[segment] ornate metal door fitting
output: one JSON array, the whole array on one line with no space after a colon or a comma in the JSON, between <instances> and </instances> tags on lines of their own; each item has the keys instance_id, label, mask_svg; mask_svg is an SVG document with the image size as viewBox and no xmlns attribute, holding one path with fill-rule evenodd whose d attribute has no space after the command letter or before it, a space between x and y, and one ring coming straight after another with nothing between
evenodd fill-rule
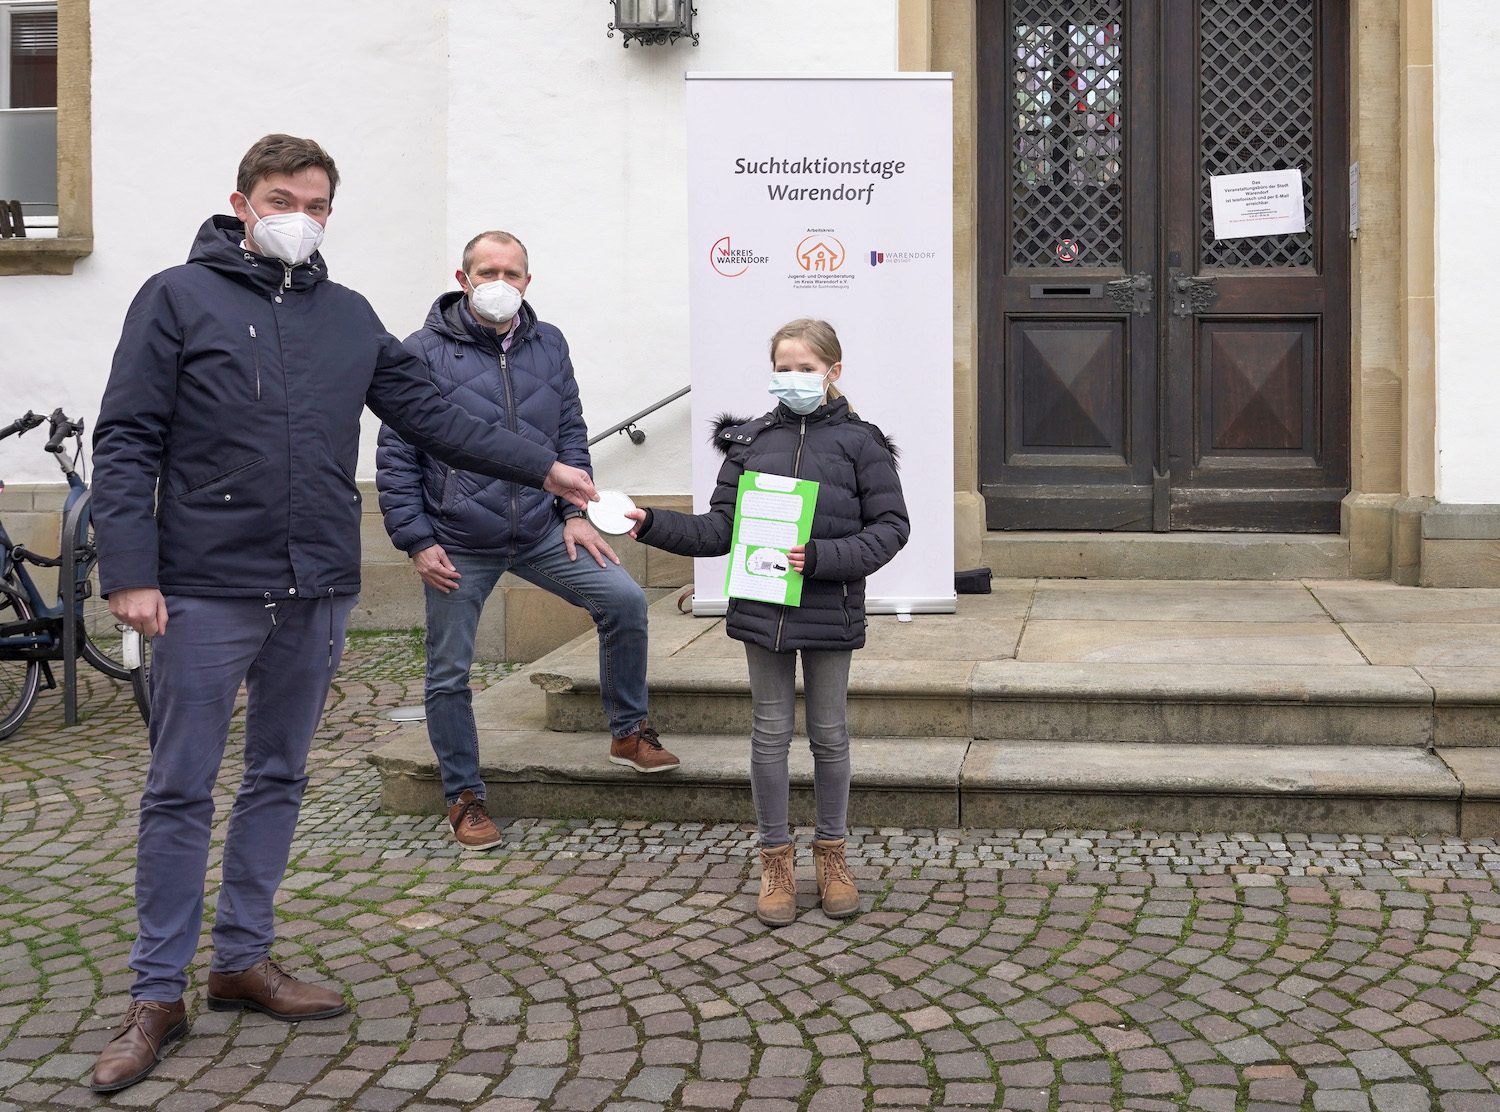
<instances>
[{"instance_id":1,"label":"ornate metal door fitting","mask_svg":"<svg viewBox=\"0 0 1500 1112\"><path fill-rule=\"evenodd\" d=\"M1172 268L1170 274L1171 313L1177 317L1189 317L1206 312L1212 307L1219 297L1214 278L1200 278L1185 274L1180 269Z\"/></svg>"},{"instance_id":2,"label":"ornate metal door fitting","mask_svg":"<svg viewBox=\"0 0 1500 1112\"><path fill-rule=\"evenodd\" d=\"M1154 300L1154 277L1148 273L1138 273L1107 282L1107 295L1119 310L1137 316L1151 315Z\"/></svg>"}]
</instances>

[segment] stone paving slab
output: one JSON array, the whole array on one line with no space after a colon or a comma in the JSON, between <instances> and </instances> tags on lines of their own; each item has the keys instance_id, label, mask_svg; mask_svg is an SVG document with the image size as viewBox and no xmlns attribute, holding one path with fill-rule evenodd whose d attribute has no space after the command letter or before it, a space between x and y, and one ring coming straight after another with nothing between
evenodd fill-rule
<instances>
[{"instance_id":1,"label":"stone paving slab","mask_svg":"<svg viewBox=\"0 0 1500 1112\"><path fill-rule=\"evenodd\" d=\"M1108 580L1040 581L1029 615L1030 620L1076 620L1204 622L1222 621L1253 622L1326 622L1332 620L1316 598L1299 582L1271 583L1258 581L1182 580L1154 580L1135 582Z\"/></svg>"},{"instance_id":2,"label":"stone paving slab","mask_svg":"<svg viewBox=\"0 0 1500 1112\"><path fill-rule=\"evenodd\" d=\"M1436 756L1415 748L1352 746L1173 745L1070 742L1038 743L975 741L963 768L962 819L967 825L990 826L1018 814L1034 825L1055 825L1083 815L1088 820L1113 819L1116 825L1181 821L1186 827L1206 827L1232 819L1235 825L1285 829L1295 823L1330 828L1342 824L1378 831L1420 830L1458 834L1461 782L1452 769Z\"/></svg>"},{"instance_id":3,"label":"stone paving slab","mask_svg":"<svg viewBox=\"0 0 1500 1112\"><path fill-rule=\"evenodd\" d=\"M1126 829L905 829L856 813L849 858L864 895L861 915L835 923L816 910L805 827L797 830L799 921L774 933L753 920L753 837L733 823L510 820L494 853L461 855L436 817L380 815L368 752L399 729L382 712L419 701L421 681L412 637L353 639L310 764L307 801L278 904L278 957L299 974L344 986L353 1011L334 1020L287 1026L260 1015L208 1012L202 1000L209 939L191 970L190 1031L148 1081L112 1098L95 1097L81 1084L125 1005L136 804L146 763L143 733L123 688L86 676L81 728L63 730L57 693L47 693L24 728L0 748L0 1112L82 1108L158 1109L181 1112L613 1109L931 1109L1100 1110L1422 1108L1453 1112L1500 1109L1500 848L1493 840L1340 833L1168 832ZM214 871L240 754L234 737L217 795Z\"/></svg>"},{"instance_id":4,"label":"stone paving slab","mask_svg":"<svg viewBox=\"0 0 1500 1112\"><path fill-rule=\"evenodd\" d=\"M1386 623L1347 623L1344 627L1349 637L1371 663L1382 665L1442 666L1500 668L1500 624L1469 624L1390 622Z\"/></svg>"},{"instance_id":5,"label":"stone paving slab","mask_svg":"<svg viewBox=\"0 0 1500 1112\"><path fill-rule=\"evenodd\" d=\"M1237 622L1221 621L1175 622L1029 620L1016 655L1020 661L1040 661L1150 663L1169 665L1279 664L1326 665L1355 665L1368 662L1332 620L1317 622ZM1376 663L1412 663L1408 661L1380 660Z\"/></svg>"},{"instance_id":6,"label":"stone paving slab","mask_svg":"<svg viewBox=\"0 0 1500 1112\"><path fill-rule=\"evenodd\" d=\"M1415 590L1387 582L1336 580L1332 581L1306 581L1306 588L1336 621L1343 623L1477 623L1500 624L1500 589L1423 588Z\"/></svg>"}]
</instances>

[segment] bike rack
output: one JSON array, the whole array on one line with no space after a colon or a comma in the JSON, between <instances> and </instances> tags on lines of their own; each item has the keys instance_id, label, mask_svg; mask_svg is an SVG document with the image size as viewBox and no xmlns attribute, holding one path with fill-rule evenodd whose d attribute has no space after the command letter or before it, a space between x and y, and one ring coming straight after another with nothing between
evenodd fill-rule
<instances>
[{"instance_id":1,"label":"bike rack","mask_svg":"<svg viewBox=\"0 0 1500 1112\"><path fill-rule=\"evenodd\" d=\"M59 593L62 599L63 615L62 649L63 655L63 691L65 726L75 726L78 720L77 707L78 602L76 582L76 555L80 524L88 508L92 491L85 490L65 513L61 533L63 541L59 571Z\"/></svg>"}]
</instances>

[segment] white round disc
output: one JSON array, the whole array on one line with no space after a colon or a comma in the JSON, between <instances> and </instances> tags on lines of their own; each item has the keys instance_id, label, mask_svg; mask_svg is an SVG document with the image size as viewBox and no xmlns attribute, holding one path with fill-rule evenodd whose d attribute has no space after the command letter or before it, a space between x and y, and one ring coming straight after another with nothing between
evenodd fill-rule
<instances>
[{"instance_id":1,"label":"white round disc","mask_svg":"<svg viewBox=\"0 0 1500 1112\"><path fill-rule=\"evenodd\" d=\"M636 525L635 521L625 516L627 512L636 508L631 498L622 491L605 490L599 492L599 500L588 504L586 513L590 521L600 532L613 535L626 534Z\"/></svg>"}]
</instances>

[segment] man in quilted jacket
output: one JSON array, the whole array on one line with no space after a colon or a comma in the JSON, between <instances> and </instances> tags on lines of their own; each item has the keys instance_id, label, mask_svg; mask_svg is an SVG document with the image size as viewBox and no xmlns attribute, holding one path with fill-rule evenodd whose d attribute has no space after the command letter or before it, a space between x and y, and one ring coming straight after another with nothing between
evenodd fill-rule
<instances>
[{"instance_id":1,"label":"man in quilted jacket","mask_svg":"<svg viewBox=\"0 0 1500 1112\"><path fill-rule=\"evenodd\" d=\"M381 428L377 457L377 482L385 526L395 545L409 555L424 587L427 620L425 702L429 737L438 758L450 825L459 844L470 849L490 849L502 839L486 810L469 676L482 607L503 573L512 573L588 611L598 628L602 701L611 729L610 760L644 773L670 771L680 763L662 744L647 718L645 597L582 511L541 491L450 466L409 444L389 427ZM531 281L528 252L508 231L487 231L468 242L455 275L461 289L438 296L423 327L406 340L407 348L424 360L441 395L477 416L556 452L562 462L591 471L587 432L566 340L557 328L539 319L524 295Z\"/></svg>"}]
</instances>

